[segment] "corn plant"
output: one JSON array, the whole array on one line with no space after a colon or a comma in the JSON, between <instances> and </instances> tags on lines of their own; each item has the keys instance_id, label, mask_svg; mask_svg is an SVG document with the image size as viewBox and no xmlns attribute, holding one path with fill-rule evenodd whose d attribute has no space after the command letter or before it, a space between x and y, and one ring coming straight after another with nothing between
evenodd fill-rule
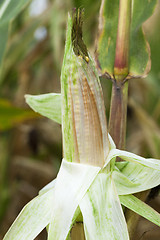
<instances>
[{"instance_id":1,"label":"corn plant","mask_svg":"<svg viewBox=\"0 0 160 240\"><path fill-rule=\"evenodd\" d=\"M83 9L74 10L72 16L68 15L68 19L65 50L61 74L61 93L52 93L36 96L26 95L26 102L36 111L58 123L62 124L63 148L63 160L57 178L42 189L37 197L25 206L6 234L4 240L18 240L22 239L33 240L46 226L48 234L48 240L58 240L73 239L71 235L72 227L78 222L83 222L85 238L89 240L118 239L125 240L129 239L129 231L122 206L127 207L160 227L160 214L132 194L148 190L160 184L160 162L156 159L146 159L133 153L125 151L126 112L128 89L128 81L134 78L143 77L148 73L150 66L148 45L142 31L142 24L152 13L157 1L120 0L108 1L102 0L100 12L99 35L97 40L96 65L89 52L83 40L82 34L83 14ZM109 78L113 83L110 113L109 127L108 131L102 90L99 77L98 67L104 77ZM141 12L145 2L145 11ZM116 11L119 10L119 18ZM118 28L117 32L112 30Z\"/></svg>"}]
</instances>

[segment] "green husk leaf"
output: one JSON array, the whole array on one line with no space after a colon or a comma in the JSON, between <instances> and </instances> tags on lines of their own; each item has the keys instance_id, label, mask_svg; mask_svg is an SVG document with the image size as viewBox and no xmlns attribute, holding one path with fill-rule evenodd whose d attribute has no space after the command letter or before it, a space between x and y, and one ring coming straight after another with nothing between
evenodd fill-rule
<instances>
[{"instance_id":1,"label":"green husk leaf","mask_svg":"<svg viewBox=\"0 0 160 240\"><path fill-rule=\"evenodd\" d=\"M78 76L75 76L77 71L76 65L73 63L76 61L76 57L73 53L71 42L72 26L72 19L69 14L68 19L67 29L66 36L66 42L65 47L64 56L61 73L61 88L62 100L61 98L62 104L62 124L63 140L64 158L67 160L72 162L73 160L74 145L73 134L71 116L71 107L69 104L68 87L69 73L71 69L70 67L72 66L72 70L70 78L74 79Z\"/></svg>"},{"instance_id":2,"label":"green husk leaf","mask_svg":"<svg viewBox=\"0 0 160 240\"><path fill-rule=\"evenodd\" d=\"M85 195L80 203L80 207L83 217L85 233L86 240L96 240L94 239L103 240L110 239L114 240L118 239L124 240L129 239L127 228L125 220L121 206L112 178L109 174L103 173L99 173L95 180Z\"/></svg>"},{"instance_id":3,"label":"green husk leaf","mask_svg":"<svg viewBox=\"0 0 160 240\"><path fill-rule=\"evenodd\" d=\"M73 22L69 15L68 22L68 26L64 58L63 63L61 77L62 107L62 121L63 135L64 157L67 161L72 161L102 166L104 165L104 160L108 154L109 148L109 142L107 132L107 128L104 103L101 86L97 71L96 70L94 62L88 53L82 37L83 11L78 9L74 14Z\"/></svg>"},{"instance_id":4,"label":"green husk leaf","mask_svg":"<svg viewBox=\"0 0 160 240\"><path fill-rule=\"evenodd\" d=\"M146 167L136 163L128 162L128 164L121 169L123 170L119 171L115 170L112 175L117 189L119 195L124 195L139 192L144 191L148 189L150 189L160 184L160 171L152 169L153 168Z\"/></svg>"},{"instance_id":5,"label":"green husk leaf","mask_svg":"<svg viewBox=\"0 0 160 240\"><path fill-rule=\"evenodd\" d=\"M61 124L61 94L53 93L47 93L49 94L35 95L36 96L30 95L25 95L25 98L27 103L34 111L39 113L44 116L47 117L52 120L60 124Z\"/></svg>"},{"instance_id":6,"label":"green husk leaf","mask_svg":"<svg viewBox=\"0 0 160 240\"><path fill-rule=\"evenodd\" d=\"M53 199L54 193L53 195L53 190L51 190L40 196L38 196L28 203L22 210L8 231L5 236L3 240L30 240L35 239L35 238L49 223L51 219L51 211L53 203Z\"/></svg>"},{"instance_id":7,"label":"green husk leaf","mask_svg":"<svg viewBox=\"0 0 160 240\"><path fill-rule=\"evenodd\" d=\"M61 167L56 180L54 198L54 203L52 209L52 220L49 226L48 240L65 240L70 230L73 223L72 221L75 212L81 200L88 189L94 180L100 170L100 167L95 167L81 164L73 163L63 160L61 166Z\"/></svg>"},{"instance_id":8,"label":"green husk leaf","mask_svg":"<svg viewBox=\"0 0 160 240\"><path fill-rule=\"evenodd\" d=\"M132 195L127 195L123 196L119 196L121 203L122 204L126 207L130 209L138 214L152 222L157 225L160 226L160 214L157 212L152 208L145 203L139 199Z\"/></svg>"}]
</instances>

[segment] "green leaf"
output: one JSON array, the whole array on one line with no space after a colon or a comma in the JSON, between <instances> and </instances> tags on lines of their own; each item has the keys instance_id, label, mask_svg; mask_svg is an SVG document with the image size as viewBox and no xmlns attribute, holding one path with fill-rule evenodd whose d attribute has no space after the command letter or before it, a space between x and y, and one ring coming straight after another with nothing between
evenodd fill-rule
<instances>
[{"instance_id":1,"label":"green leaf","mask_svg":"<svg viewBox=\"0 0 160 240\"><path fill-rule=\"evenodd\" d=\"M122 209L115 187L110 174L103 173L99 173L95 180L85 195L80 203L80 207L83 217L85 233L86 240L96 240L94 239L103 240L109 239L116 240L127 240L129 239L127 227Z\"/></svg>"},{"instance_id":2,"label":"green leaf","mask_svg":"<svg viewBox=\"0 0 160 240\"><path fill-rule=\"evenodd\" d=\"M54 198L53 190L51 190L46 193L41 195L42 196L38 196L28 203L22 210L6 234L3 240L30 240L35 239L35 238L49 223L51 219L51 211L53 204L53 196Z\"/></svg>"},{"instance_id":3,"label":"green leaf","mask_svg":"<svg viewBox=\"0 0 160 240\"><path fill-rule=\"evenodd\" d=\"M6 24L2 25L0 23L0 36L1 34L0 43L0 63L1 65L2 58L4 54L5 50L6 42L7 44L8 34L8 30L9 26L7 22Z\"/></svg>"},{"instance_id":4,"label":"green leaf","mask_svg":"<svg viewBox=\"0 0 160 240\"><path fill-rule=\"evenodd\" d=\"M19 123L20 123L28 119L34 118L39 116L37 114L30 110L19 108L16 107L11 104L8 100L4 99L0 99L0 115L1 113L0 120L0 130L6 130L15 126Z\"/></svg>"},{"instance_id":5,"label":"green leaf","mask_svg":"<svg viewBox=\"0 0 160 240\"><path fill-rule=\"evenodd\" d=\"M17 2L16 2L12 0L2 0L2 2L0 8L0 24L3 25L5 23L10 21L14 19L19 12L31 1L29 0L20 0Z\"/></svg>"},{"instance_id":6,"label":"green leaf","mask_svg":"<svg viewBox=\"0 0 160 240\"><path fill-rule=\"evenodd\" d=\"M35 45L36 40L33 39L33 36L35 31L39 26L43 24L43 18L38 16L39 17L30 20L28 24L23 27L23 31L21 28L19 31L14 32L14 37L12 37L9 41L8 47L7 47L5 55L5 60L4 58L5 63L1 69L1 76L0 82L2 83L5 79L5 78L10 71L10 69L16 68L18 67L24 57L26 49L26 48L29 49L30 44L33 48L34 43ZM4 26L3 24L2 29L3 27L5 32L7 30L8 33L8 28ZM5 39L5 44L7 41L8 35ZM4 51L5 49L3 48L2 50L0 47L0 51ZM2 41L2 36L1 39L0 41ZM3 33L3 37L4 39L4 35ZM1 56L1 52L0 54Z\"/></svg>"},{"instance_id":7,"label":"green leaf","mask_svg":"<svg viewBox=\"0 0 160 240\"><path fill-rule=\"evenodd\" d=\"M132 18L131 27L130 48L130 52L129 57L130 55L129 63L130 61L129 74L132 76L144 76L149 72L150 68L150 51L148 43L145 38L142 27L143 22L145 21L152 15L156 5L157 1L158 0L147 1L149 0L144 0L138 1L140 0L134 0L133 3L133 7Z\"/></svg>"},{"instance_id":8,"label":"green leaf","mask_svg":"<svg viewBox=\"0 0 160 240\"><path fill-rule=\"evenodd\" d=\"M52 209L52 220L49 226L48 240L65 240L69 232L73 223L72 220L75 212L81 200L96 177L100 170L100 167L96 167L75 163L73 163L63 160L61 166L60 170L57 177L55 186L54 201Z\"/></svg>"},{"instance_id":9,"label":"green leaf","mask_svg":"<svg viewBox=\"0 0 160 240\"><path fill-rule=\"evenodd\" d=\"M145 203L143 202L139 199L132 195L127 195L123 196L119 196L121 203L122 204L126 207L130 209L140 215L157 225L160 226L160 214L157 212L152 208Z\"/></svg>"},{"instance_id":10,"label":"green leaf","mask_svg":"<svg viewBox=\"0 0 160 240\"><path fill-rule=\"evenodd\" d=\"M97 49L96 56L101 68L103 74L106 72L113 76L114 65L115 55L116 41L118 22L119 4L119 0L111 0L113 1L107 0L102 0L100 15L99 29L99 33Z\"/></svg>"},{"instance_id":11,"label":"green leaf","mask_svg":"<svg viewBox=\"0 0 160 240\"><path fill-rule=\"evenodd\" d=\"M139 192L144 191L148 189L150 189L160 184L160 171L155 170L151 168L143 166L142 165L130 162L128 162L126 166L125 165L121 171L116 171L118 170L113 171L112 175L119 195L124 195Z\"/></svg>"},{"instance_id":12,"label":"green leaf","mask_svg":"<svg viewBox=\"0 0 160 240\"><path fill-rule=\"evenodd\" d=\"M47 117L52 120L55 121L60 124L61 122L61 94L51 93L48 94L36 95L35 96L31 95L25 95L25 98L27 103L34 111L39 113L44 116Z\"/></svg>"},{"instance_id":13,"label":"green leaf","mask_svg":"<svg viewBox=\"0 0 160 240\"><path fill-rule=\"evenodd\" d=\"M5 50L8 36L9 23L14 19L23 8L27 5L30 0L21 0L17 1L11 0L3 0L1 1L0 10L0 33L1 37L0 42L0 65L1 65Z\"/></svg>"}]
</instances>

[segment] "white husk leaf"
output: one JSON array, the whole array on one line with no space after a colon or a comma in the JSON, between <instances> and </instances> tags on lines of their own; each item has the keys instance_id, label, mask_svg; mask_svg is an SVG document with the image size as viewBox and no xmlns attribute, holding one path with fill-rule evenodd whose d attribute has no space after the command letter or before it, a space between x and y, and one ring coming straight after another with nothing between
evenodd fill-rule
<instances>
[{"instance_id":1,"label":"white husk leaf","mask_svg":"<svg viewBox=\"0 0 160 240\"><path fill-rule=\"evenodd\" d=\"M115 187L110 174L103 173L99 173L95 180L85 195L80 203L80 207L83 217L85 233L86 240L96 240L94 239L103 240L110 239L114 240L118 239L119 240L127 240L129 239L127 227L121 206Z\"/></svg>"},{"instance_id":2,"label":"white husk leaf","mask_svg":"<svg viewBox=\"0 0 160 240\"><path fill-rule=\"evenodd\" d=\"M139 192L144 191L148 189L150 189L160 184L160 171L156 170L155 170L152 168L146 167L142 165L130 162L128 162L128 163L121 171L115 170L112 175L117 189L119 195L124 195Z\"/></svg>"},{"instance_id":3,"label":"white husk leaf","mask_svg":"<svg viewBox=\"0 0 160 240\"><path fill-rule=\"evenodd\" d=\"M39 191L39 195L41 195L45 193L54 188L56 183L56 179L53 180L45 186Z\"/></svg>"},{"instance_id":4,"label":"white husk leaf","mask_svg":"<svg viewBox=\"0 0 160 240\"><path fill-rule=\"evenodd\" d=\"M30 94L25 95L25 98L27 103L34 111L39 113L44 116L47 117L52 120L58 123L61 123L61 94L55 93L47 93L49 94L34 95L28 95Z\"/></svg>"},{"instance_id":5,"label":"white husk leaf","mask_svg":"<svg viewBox=\"0 0 160 240\"><path fill-rule=\"evenodd\" d=\"M60 170L57 177L56 182L54 196L54 202L52 214L52 220L49 226L48 240L62 240L66 239L72 225L72 219L77 208L82 198L88 189L100 170L100 167L95 167L87 165L67 162L68 161L63 160L61 166Z\"/></svg>"},{"instance_id":6,"label":"white husk leaf","mask_svg":"<svg viewBox=\"0 0 160 240\"><path fill-rule=\"evenodd\" d=\"M133 162L138 163L144 166L160 171L160 161L156 159L146 159L133 153L132 153L125 151L117 149L112 149L109 153L109 154L106 161L105 165L107 165L113 158L118 157L122 158L123 160Z\"/></svg>"},{"instance_id":7,"label":"white husk leaf","mask_svg":"<svg viewBox=\"0 0 160 240\"><path fill-rule=\"evenodd\" d=\"M152 208L145 203L139 199L132 195L127 195L123 196L120 196L120 200L123 205L128 208L140 215L157 225L160 226L160 214L157 212Z\"/></svg>"},{"instance_id":8,"label":"white husk leaf","mask_svg":"<svg viewBox=\"0 0 160 240\"><path fill-rule=\"evenodd\" d=\"M38 196L28 203L22 210L6 234L3 240L33 240L49 223L51 219L51 212L53 201L53 196L54 196L53 192L54 190L53 189L42 195Z\"/></svg>"}]
</instances>

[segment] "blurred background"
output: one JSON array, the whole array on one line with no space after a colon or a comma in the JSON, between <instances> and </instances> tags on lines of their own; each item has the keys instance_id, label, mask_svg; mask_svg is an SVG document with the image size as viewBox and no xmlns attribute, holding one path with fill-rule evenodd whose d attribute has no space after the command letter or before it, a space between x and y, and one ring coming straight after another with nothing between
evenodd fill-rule
<instances>
[{"instance_id":1,"label":"blurred background","mask_svg":"<svg viewBox=\"0 0 160 240\"><path fill-rule=\"evenodd\" d=\"M63 58L65 38L67 13L74 7L85 7L84 40L92 55L94 55L98 21L98 14L100 6L100 1L94 0L32 0L12 22L4 60L3 68L1 73L0 92L0 240L25 204L38 194L40 189L56 177L62 158L61 126L44 117L34 113L26 104L24 98L24 94L40 94L52 92L60 92L60 72ZM152 68L147 78L143 79L130 80L129 89L127 132L126 149L140 155L147 157L160 158L160 50L160 1L157 6L154 14L144 25L144 30L151 48L151 54ZM159 228L147 221L141 218L135 237L136 240L156 240L160 239L160 232ZM160 200L159 187L155 187L151 192L146 202L155 209L160 212ZM105 101L107 118L109 113L111 90L111 84L110 80L102 79L102 84ZM47 239L45 229L36 239L41 240Z\"/></svg>"}]
</instances>

